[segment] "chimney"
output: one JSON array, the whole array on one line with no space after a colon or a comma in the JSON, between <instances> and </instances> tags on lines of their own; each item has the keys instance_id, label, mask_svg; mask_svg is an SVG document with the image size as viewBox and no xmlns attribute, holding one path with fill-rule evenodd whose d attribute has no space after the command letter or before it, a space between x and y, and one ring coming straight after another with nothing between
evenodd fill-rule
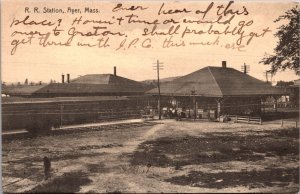
<instances>
[{"instance_id":1,"label":"chimney","mask_svg":"<svg viewBox=\"0 0 300 194\"><path fill-rule=\"evenodd\" d=\"M65 80L64 79L64 74L62 74L62 82L63 84Z\"/></svg>"},{"instance_id":2,"label":"chimney","mask_svg":"<svg viewBox=\"0 0 300 194\"><path fill-rule=\"evenodd\" d=\"M222 68L226 68L226 61L222 61Z\"/></svg>"},{"instance_id":3,"label":"chimney","mask_svg":"<svg viewBox=\"0 0 300 194\"><path fill-rule=\"evenodd\" d=\"M114 68L114 76L117 76L116 67L115 65Z\"/></svg>"},{"instance_id":4,"label":"chimney","mask_svg":"<svg viewBox=\"0 0 300 194\"><path fill-rule=\"evenodd\" d=\"M70 83L70 74L67 74L67 83Z\"/></svg>"}]
</instances>

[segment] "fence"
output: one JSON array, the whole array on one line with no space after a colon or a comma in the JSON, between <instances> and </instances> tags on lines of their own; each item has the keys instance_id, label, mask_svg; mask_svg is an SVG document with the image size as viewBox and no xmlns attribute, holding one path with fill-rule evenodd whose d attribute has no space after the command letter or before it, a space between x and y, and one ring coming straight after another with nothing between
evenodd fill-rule
<instances>
[{"instance_id":1,"label":"fence","mask_svg":"<svg viewBox=\"0 0 300 194\"><path fill-rule=\"evenodd\" d=\"M285 124L293 124L297 129L298 125L298 121L290 120L283 120L282 118L281 123L282 128L284 125Z\"/></svg>"},{"instance_id":2,"label":"fence","mask_svg":"<svg viewBox=\"0 0 300 194\"><path fill-rule=\"evenodd\" d=\"M243 116L231 115L227 115L227 117L236 122L247 123L259 124L262 125L262 118L260 117Z\"/></svg>"},{"instance_id":3,"label":"fence","mask_svg":"<svg viewBox=\"0 0 300 194\"><path fill-rule=\"evenodd\" d=\"M57 128L59 126L75 124L82 124L90 122L94 122L135 118L141 118L141 111L146 105L148 101L139 101L134 99L132 100L121 100L93 102L83 102L77 101L65 103L54 102L48 103L33 103L27 104L23 103L17 104L6 104L2 106L2 121L4 130L17 129L45 129L53 127Z\"/></svg>"}]
</instances>

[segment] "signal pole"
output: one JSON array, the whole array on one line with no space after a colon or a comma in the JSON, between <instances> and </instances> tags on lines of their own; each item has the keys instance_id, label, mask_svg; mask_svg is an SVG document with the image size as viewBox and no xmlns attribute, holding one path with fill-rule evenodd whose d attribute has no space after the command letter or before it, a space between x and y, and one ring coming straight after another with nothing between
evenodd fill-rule
<instances>
[{"instance_id":1,"label":"signal pole","mask_svg":"<svg viewBox=\"0 0 300 194\"><path fill-rule=\"evenodd\" d=\"M158 108L159 120L161 120L161 100L160 87L160 83L159 70L163 70L163 67L164 66L160 65L164 63L160 63L158 59L157 62L158 63L153 63L157 66L153 66L155 71L156 69L157 71L157 79L158 95Z\"/></svg>"}]
</instances>

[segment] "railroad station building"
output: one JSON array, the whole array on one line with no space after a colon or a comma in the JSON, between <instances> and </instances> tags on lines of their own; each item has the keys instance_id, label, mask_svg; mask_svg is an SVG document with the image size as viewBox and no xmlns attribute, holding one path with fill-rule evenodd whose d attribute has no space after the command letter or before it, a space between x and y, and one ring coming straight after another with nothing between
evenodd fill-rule
<instances>
[{"instance_id":1,"label":"railroad station building","mask_svg":"<svg viewBox=\"0 0 300 194\"><path fill-rule=\"evenodd\" d=\"M116 73L116 67L114 67L114 74L89 74L70 80L70 74L67 74L65 80L65 75L62 75L61 83L52 83L45 85L29 86L31 85L23 86L15 86L6 89L3 93L11 96L34 97L67 97L90 96L139 96L144 94L147 89L144 84L136 81L119 76Z\"/></svg>"},{"instance_id":2,"label":"railroad station building","mask_svg":"<svg viewBox=\"0 0 300 194\"><path fill-rule=\"evenodd\" d=\"M182 111L187 115L193 118L200 117L204 118L211 117L216 118L222 115L234 114L237 115L248 115L257 116L261 115L262 103L266 98L271 96L277 99L285 93L283 91L270 85L247 74L226 66L226 61L223 61L221 67L209 66L176 79L167 83L162 83L160 88L161 94L161 106L164 110L169 109L174 109ZM147 92L148 95L158 96L158 87Z\"/></svg>"}]
</instances>

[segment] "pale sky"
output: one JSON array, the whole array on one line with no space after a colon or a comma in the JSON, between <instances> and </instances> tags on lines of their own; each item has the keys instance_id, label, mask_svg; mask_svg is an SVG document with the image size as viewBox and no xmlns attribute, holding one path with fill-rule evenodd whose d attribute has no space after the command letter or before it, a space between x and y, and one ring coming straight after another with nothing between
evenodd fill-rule
<instances>
[{"instance_id":1,"label":"pale sky","mask_svg":"<svg viewBox=\"0 0 300 194\"><path fill-rule=\"evenodd\" d=\"M162 78L184 75L207 66L221 66L221 61L227 61L227 66L240 70L244 63L251 66L249 75L265 80L264 72L269 68L259 63L265 53L272 54L277 41L273 35L279 24L273 22L277 17L295 5L295 2L288 1L280 2L261 2L239 1L234 3L232 8L241 10L244 5L247 9L248 15L234 18L233 27L235 22L242 20L248 21L253 20L254 22L250 29L261 32L263 28L269 27L271 31L261 38L256 38L246 47L244 52L225 48L218 46L190 46L174 48L162 48L158 46L167 37L154 37L152 43L156 46L147 49L138 47L133 49L116 51L112 48L85 48L73 46L69 47L61 47L55 46L43 48L36 41L29 45L20 45L15 54L11 56L12 40L23 36L10 37L15 30L27 32L34 30L48 31L53 28L25 26L21 25L10 27L13 19L24 19L26 15L30 15L30 19L37 21L47 20L56 22L62 18L61 27L68 29L73 19L80 16L89 20L108 20L112 18L131 14L131 11L122 11L114 13L110 11L117 3L116 1L109 2L99 1L2 1L1 10L1 73L2 81L11 82L23 82L26 78L35 82L39 81L48 82L51 78L60 81L61 73L70 74L73 79L80 75L91 74L113 73L113 66L117 66L117 74L135 80L156 79L156 73L153 69L153 64L158 59L163 62L164 68L160 73ZM139 5L149 9L135 12L139 17L149 21L158 17L156 12L164 1L155 1L135 2L125 1L124 6ZM73 8L78 8L83 11L85 7L96 8L100 10L100 14L84 13L80 14L54 13L25 13L25 7L32 9L37 6L41 12L44 7L53 8L60 8L66 11L69 6ZM165 9L173 9L186 8L187 10L204 9L209 5L210 1L165 1ZM113 27L109 29L123 31L127 33L132 40L134 37L145 38L139 35L146 26L138 24ZM278 72L272 79L276 81L282 80L289 81L298 79L293 71ZM185 41L212 41L217 36L211 36L187 35ZM160 18L169 19L180 19L184 18L195 19L194 15L171 14ZM235 42L236 38L220 36L221 41L229 43ZM110 37L110 41L115 44L121 42L124 37ZM229 3L225 1L216 1L212 10L218 5ZM86 26L78 26L77 30L87 30ZM205 18L215 19L213 12ZM199 29L200 25L194 24L189 27ZM167 30L169 26L160 26L160 30ZM63 34L58 40L66 40ZM77 37L77 41L86 40ZM179 38L174 38L179 41L183 39Z\"/></svg>"}]
</instances>

